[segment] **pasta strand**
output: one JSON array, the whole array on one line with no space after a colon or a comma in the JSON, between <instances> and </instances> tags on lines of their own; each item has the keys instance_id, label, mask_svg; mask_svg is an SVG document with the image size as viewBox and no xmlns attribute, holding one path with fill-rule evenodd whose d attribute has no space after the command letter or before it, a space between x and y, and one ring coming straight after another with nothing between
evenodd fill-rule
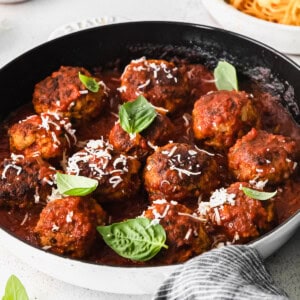
<instances>
[{"instance_id":1,"label":"pasta strand","mask_svg":"<svg viewBox=\"0 0 300 300\"><path fill-rule=\"evenodd\" d=\"M300 0L227 0L228 3L236 8L241 11L252 16L272 22L283 24L290 25L300 26Z\"/></svg>"}]
</instances>

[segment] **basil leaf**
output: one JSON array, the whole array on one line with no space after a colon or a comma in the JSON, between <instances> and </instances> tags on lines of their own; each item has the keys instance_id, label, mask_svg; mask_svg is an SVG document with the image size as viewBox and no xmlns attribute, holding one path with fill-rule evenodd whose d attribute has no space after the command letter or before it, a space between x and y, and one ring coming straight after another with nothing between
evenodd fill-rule
<instances>
[{"instance_id":1,"label":"basil leaf","mask_svg":"<svg viewBox=\"0 0 300 300\"><path fill-rule=\"evenodd\" d=\"M234 66L229 63L225 61L219 61L217 67L214 69L214 73L215 83L218 90L227 90L229 91L234 90L238 90L238 84L236 70Z\"/></svg>"},{"instance_id":2,"label":"basil leaf","mask_svg":"<svg viewBox=\"0 0 300 300\"><path fill-rule=\"evenodd\" d=\"M130 134L134 133L138 133L142 131L148 127L152 123L155 118L157 114L152 104L148 102L146 98L142 96L137 96L136 100L124 103L120 108L119 113L120 125L126 132Z\"/></svg>"},{"instance_id":3,"label":"basil leaf","mask_svg":"<svg viewBox=\"0 0 300 300\"><path fill-rule=\"evenodd\" d=\"M56 177L57 185L59 192L62 194L73 196L83 196L87 195L91 193L96 189L98 185L98 181L97 180L82 176L78 176L65 174L57 173Z\"/></svg>"},{"instance_id":4,"label":"basil leaf","mask_svg":"<svg viewBox=\"0 0 300 300\"><path fill-rule=\"evenodd\" d=\"M79 72L78 74L79 78L79 79L84 86L90 91L96 93L99 91L99 85L94 78L84 75Z\"/></svg>"},{"instance_id":5,"label":"basil leaf","mask_svg":"<svg viewBox=\"0 0 300 300\"><path fill-rule=\"evenodd\" d=\"M277 190L273 192L265 192L254 190L250 188L245 187L241 187L241 188L245 195L251 198L258 200L267 200L273 197L277 194Z\"/></svg>"},{"instance_id":6,"label":"basil leaf","mask_svg":"<svg viewBox=\"0 0 300 300\"><path fill-rule=\"evenodd\" d=\"M160 251L162 247L167 248L169 247L165 245L166 235L164 228L159 224L151 224L151 220L141 217L133 219L130 219L126 221L112 224L108 226L98 226L97 229L102 236L106 244L114 250L118 254L123 257L137 261L146 261L152 258Z\"/></svg>"},{"instance_id":7,"label":"basil leaf","mask_svg":"<svg viewBox=\"0 0 300 300\"><path fill-rule=\"evenodd\" d=\"M6 284L4 297L3 295L2 300L29 300L29 298L25 289L23 285L19 279L14 275L11 275Z\"/></svg>"}]
</instances>

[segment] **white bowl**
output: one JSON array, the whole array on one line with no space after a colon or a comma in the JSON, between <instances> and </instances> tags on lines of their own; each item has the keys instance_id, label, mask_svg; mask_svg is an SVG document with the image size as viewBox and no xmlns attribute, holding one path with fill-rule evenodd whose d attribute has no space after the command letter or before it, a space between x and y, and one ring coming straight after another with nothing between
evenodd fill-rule
<instances>
[{"instance_id":1,"label":"white bowl","mask_svg":"<svg viewBox=\"0 0 300 300\"><path fill-rule=\"evenodd\" d=\"M249 15L238 10L224 1L225 0L202 0L204 5L216 22L223 26L225 29L236 32L255 39L267 44L284 53L291 54L300 54L300 26L295 26L279 24L263 20Z\"/></svg>"}]
</instances>

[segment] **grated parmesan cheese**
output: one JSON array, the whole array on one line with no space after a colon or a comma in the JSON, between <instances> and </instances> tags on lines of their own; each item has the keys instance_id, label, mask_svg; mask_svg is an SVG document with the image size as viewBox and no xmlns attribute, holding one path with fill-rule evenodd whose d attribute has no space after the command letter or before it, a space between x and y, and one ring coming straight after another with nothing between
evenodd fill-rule
<instances>
[{"instance_id":1,"label":"grated parmesan cheese","mask_svg":"<svg viewBox=\"0 0 300 300\"><path fill-rule=\"evenodd\" d=\"M210 205L211 207L215 207L228 203L231 205L235 205L235 200L236 194L228 194L226 189L225 188L221 188L216 190L212 193L212 194L210 198Z\"/></svg>"},{"instance_id":2,"label":"grated parmesan cheese","mask_svg":"<svg viewBox=\"0 0 300 300\"><path fill-rule=\"evenodd\" d=\"M67 223L71 223L72 221L73 215L73 211L72 211L68 212L68 214L66 216L66 221Z\"/></svg>"}]
</instances>

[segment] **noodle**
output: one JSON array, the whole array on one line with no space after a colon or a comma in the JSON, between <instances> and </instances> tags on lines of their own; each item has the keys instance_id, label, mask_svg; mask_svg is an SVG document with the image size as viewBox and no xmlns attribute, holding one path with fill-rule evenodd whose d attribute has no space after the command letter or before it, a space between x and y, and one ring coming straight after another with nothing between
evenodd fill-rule
<instances>
[{"instance_id":1,"label":"noodle","mask_svg":"<svg viewBox=\"0 0 300 300\"><path fill-rule=\"evenodd\" d=\"M236 8L243 12L248 14L268 21L289 25L293 25L300 26L300 0L227 0L227 2Z\"/></svg>"}]
</instances>

